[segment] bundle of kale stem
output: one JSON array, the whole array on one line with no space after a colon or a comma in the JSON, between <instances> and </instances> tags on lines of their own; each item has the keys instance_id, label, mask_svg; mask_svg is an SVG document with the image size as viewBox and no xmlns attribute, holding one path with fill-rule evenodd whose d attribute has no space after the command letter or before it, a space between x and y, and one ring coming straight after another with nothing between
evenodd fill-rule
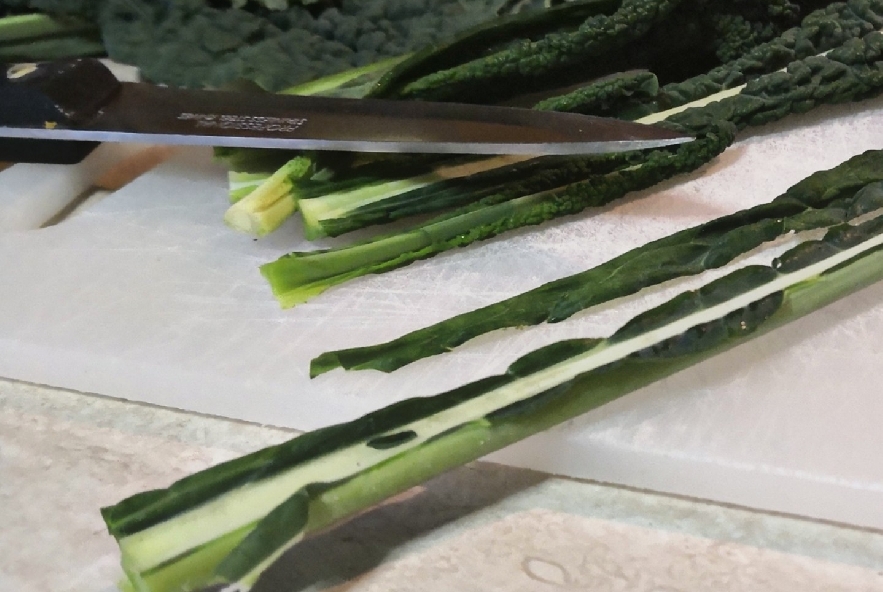
<instances>
[{"instance_id":1,"label":"bundle of kale stem","mask_svg":"<svg viewBox=\"0 0 883 592\"><path fill-rule=\"evenodd\" d=\"M560 423L749 340L883 278L883 151L872 151L810 176L769 203L722 217L637 248L588 271L380 346L327 353L313 362L313 374L339 367L392 370L418 358L445 352L471 338L498 328L564 320L580 310L674 279L726 266L739 256L788 233L801 233L799 244L767 265L748 265L641 314L605 338L580 338L552 344L515 360L506 371L438 395L401 401L345 424L329 426L185 478L164 489L140 493L102 511L105 522L119 544L129 584L141 592L179 592L207 585L248 591L276 559L303 539L430 477ZM654 73L631 71L557 97L543 97L540 108L595 111L662 123L696 134L697 140L679 147L585 159L553 159L493 165L466 181L481 196L417 227L340 250L291 255L263 268L284 304L292 304L347 279L392 268L519 227L578 212L702 166L732 143L737 131L826 104L860 100L883 92L883 0L852 0L809 15L800 26L739 54L739 58L684 82L659 85ZM242 179L244 199L256 192L274 206L272 191L301 191L303 201L318 199L325 181L314 157L304 153L274 172L271 184ZM431 94L451 86L463 90L482 78L471 68L436 68L413 84L394 77L420 64L406 60L388 70L395 75L379 86L403 96L420 88ZM368 185L379 195L387 190L378 171L400 167L405 160L378 161L353 167L355 176L331 180L341 193ZM491 82L508 74L541 80L530 67L510 69L525 53L518 45L493 49L503 70L479 56L475 58ZM617 10L591 21L595 35L577 28L582 50L614 39L631 45L633 32L617 38ZM644 23L676 13L675 3L622 1L618 8L658 7L658 12L627 13ZM420 181L430 183L434 162L409 161ZM456 178L442 192L447 204L457 201ZM604 51L621 51L615 42Z\"/></svg>"},{"instance_id":2,"label":"bundle of kale stem","mask_svg":"<svg viewBox=\"0 0 883 592\"><path fill-rule=\"evenodd\" d=\"M606 338L578 338L551 344L519 358L504 372L434 396L406 399L343 424L325 427L191 475L165 488L139 493L101 511L108 528L119 544L129 585L140 592L183 592L206 586L248 592L275 561L300 541L435 475L572 418L791 322L883 277L883 151L869 151L832 169L812 175L766 206L715 221L691 237L702 250L702 235L741 227L748 236L759 234L760 222L775 227L782 217L793 230L825 228L824 236L806 239L767 265L745 265L695 290L684 292L632 319Z\"/></svg>"},{"instance_id":3,"label":"bundle of kale stem","mask_svg":"<svg viewBox=\"0 0 883 592\"><path fill-rule=\"evenodd\" d=\"M390 371L419 359L448 351L472 338L497 329L563 321L581 310L629 295L670 280L722 266L758 246L790 232L826 227L873 210L868 203L845 210L838 201L842 191L865 179L841 179L822 199L806 200L804 187L799 186L770 204L739 212L647 244L584 272L549 283L530 291L458 316L402 336L387 343L326 353L313 361L311 371L316 375L334 368L368 368ZM860 39L853 39L822 57L815 57L792 64L788 69L750 83L738 95L675 115L672 120L690 127L703 127L729 120L741 128L753 123L764 123L793 111L804 111L819 103L860 99L883 93L883 32L873 32Z\"/></svg>"},{"instance_id":4,"label":"bundle of kale stem","mask_svg":"<svg viewBox=\"0 0 883 592\"><path fill-rule=\"evenodd\" d=\"M332 250L292 253L260 268L283 307L301 303L332 286L366 274L382 272L514 229L607 204L629 193L703 166L733 142L734 130L765 123L824 104L858 100L881 92L878 28L883 28L883 3L878 0L855 0L844 4L836 4L808 16L799 28L792 29L731 63L684 82L663 87L650 106L653 111L661 104L675 107L645 116L637 121L669 125L696 135L697 140L682 146L636 153L570 158L544 158L488 169L470 176L421 186L425 177L415 177L410 181L422 181L413 192L390 192L388 200L398 212L415 213L426 201L410 193L455 207L415 227ZM344 216L350 220L376 216L376 203L369 203ZM323 197L304 196L300 205L306 220L315 215L314 202L323 202ZM367 184L373 200L385 190L385 184ZM344 196L359 191L343 191Z\"/></svg>"}]
</instances>

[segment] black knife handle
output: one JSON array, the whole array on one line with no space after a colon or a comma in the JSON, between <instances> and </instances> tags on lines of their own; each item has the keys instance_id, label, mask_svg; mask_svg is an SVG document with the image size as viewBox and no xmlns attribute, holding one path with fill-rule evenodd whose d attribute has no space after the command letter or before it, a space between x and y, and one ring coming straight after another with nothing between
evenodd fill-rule
<instances>
[{"instance_id":1,"label":"black knife handle","mask_svg":"<svg viewBox=\"0 0 883 592\"><path fill-rule=\"evenodd\" d=\"M64 128L76 127L86 123L96 116L104 105L119 91L121 84L105 65L98 60L86 58L68 61L0 66L0 126L44 127L49 126ZM74 164L81 161L97 146L98 142L0 138L0 161Z\"/></svg>"}]
</instances>

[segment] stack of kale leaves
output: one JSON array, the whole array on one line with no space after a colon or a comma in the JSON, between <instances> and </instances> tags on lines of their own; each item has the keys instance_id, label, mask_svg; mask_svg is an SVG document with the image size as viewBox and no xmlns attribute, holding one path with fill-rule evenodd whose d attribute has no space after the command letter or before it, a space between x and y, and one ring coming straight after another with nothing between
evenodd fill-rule
<instances>
[{"instance_id":1,"label":"stack of kale leaves","mask_svg":"<svg viewBox=\"0 0 883 592\"><path fill-rule=\"evenodd\" d=\"M149 81L180 86L219 86L241 79L252 80L268 90L279 90L318 77L438 45L465 29L528 13L545 12L539 2L531 2L526 10L499 18L498 13L507 6L502 0L279 0L93 0L1 0L0 14L38 12L53 16L76 17L97 25L109 57L138 66ZM665 81L678 79L726 61L794 26L808 11L827 3L816 0L692 0L679 2L637 1L633 21L620 23L647 41L624 47L622 62L652 69ZM591 31L598 15L582 18L578 12L560 12L561 17L540 29L503 31L494 39L478 39L477 45L458 47L456 59L463 63L470 57L494 54L503 46L525 72L525 80L493 84L446 83L442 94L423 92L424 96L488 101L518 89L545 87L550 83L586 78L595 68L580 57L579 47L565 48L569 56L562 60L534 50L533 43L553 32L564 43L580 43L585 40L569 34L574 31ZM646 16L671 9L672 13L663 26L650 25ZM617 5L621 2L575 0L569 4ZM674 52L692 56L690 60L666 60ZM518 60L519 50L531 52L531 60Z\"/></svg>"}]
</instances>

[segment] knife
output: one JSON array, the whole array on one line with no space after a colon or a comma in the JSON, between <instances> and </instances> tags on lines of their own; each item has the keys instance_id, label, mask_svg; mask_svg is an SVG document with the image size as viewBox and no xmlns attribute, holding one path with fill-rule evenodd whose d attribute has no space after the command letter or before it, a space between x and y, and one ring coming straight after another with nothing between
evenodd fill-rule
<instances>
[{"instance_id":1,"label":"knife","mask_svg":"<svg viewBox=\"0 0 883 592\"><path fill-rule=\"evenodd\" d=\"M567 113L544 112L521 108L433 102L335 98L216 90L181 89L144 83L120 82L100 60L88 58L67 61L12 65L0 77L0 161L78 163L100 142L141 142L188 145L371 152L558 155L616 152L679 144L694 139L668 129L614 119Z\"/></svg>"}]
</instances>

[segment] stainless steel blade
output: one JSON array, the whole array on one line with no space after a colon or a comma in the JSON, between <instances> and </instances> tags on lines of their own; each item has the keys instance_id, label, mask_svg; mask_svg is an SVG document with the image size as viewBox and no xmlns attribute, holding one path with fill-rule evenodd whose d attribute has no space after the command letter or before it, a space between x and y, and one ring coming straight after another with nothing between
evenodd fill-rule
<instances>
[{"instance_id":1,"label":"stainless steel blade","mask_svg":"<svg viewBox=\"0 0 883 592\"><path fill-rule=\"evenodd\" d=\"M0 127L0 137L14 138L157 143L235 147L336 150L366 152L398 152L555 155L605 153L665 146L689 141L693 138L659 127L583 115L534 111L523 109L458 104L334 98L179 89L125 82L116 97L91 121L74 129Z\"/></svg>"}]
</instances>

